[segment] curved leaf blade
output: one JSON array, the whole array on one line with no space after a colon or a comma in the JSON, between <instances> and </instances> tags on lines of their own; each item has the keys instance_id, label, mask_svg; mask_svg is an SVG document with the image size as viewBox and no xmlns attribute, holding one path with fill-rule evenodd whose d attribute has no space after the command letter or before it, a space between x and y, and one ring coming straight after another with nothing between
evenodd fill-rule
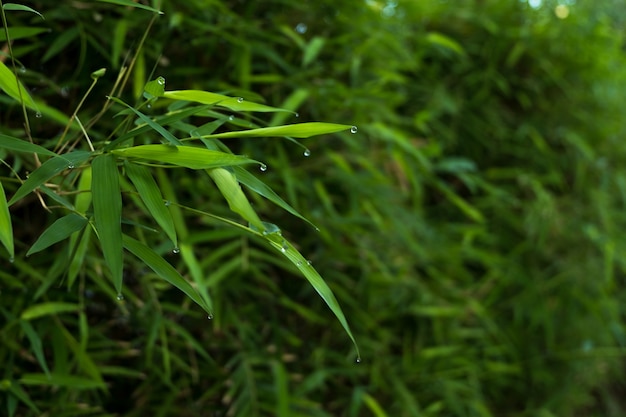
<instances>
[{"instance_id":1,"label":"curved leaf blade","mask_svg":"<svg viewBox=\"0 0 626 417\"><path fill-rule=\"evenodd\" d=\"M127 235L123 235L123 243L125 248L135 256L145 263L149 267L159 276L182 291L202 308L210 315L212 315L212 309L203 299L199 294L168 262L147 246Z\"/></svg>"},{"instance_id":2,"label":"curved leaf blade","mask_svg":"<svg viewBox=\"0 0 626 417\"><path fill-rule=\"evenodd\" d=\"M256 161L240 156L203 148L188 146L181 146L159 145L154 144L152 145L143 145L113 150L112 153L121 156L132 158L137 158L156 161L182 167L193 169L207 169L252 163L257 163Z\"/></svg>"},{"instance_id":3,"label":"curved leaf blade","mask_svg":"<svg viewBox=\"0 0 626 417\"><path fill-rule=\"evenodd\" d=\"M38 107L37 106L28 92L10 69L0 60L0 89L17 101L21 103L23 101L25 106L33 110L38 111Z\"/></svg>"},{"instance_id":4,"label":"curved leaf blade","mask_svg":"<svg viewBox=\"0 0 626 417\"><path fill-rule=\"evenodd\" d=\"M351 130L353 126L349 125L319 122L302 123L261 128L239 131L227 132L209 135L202 137L209 138L236 138L259 137L281 137L286 136L296 138L306 138L318 135L334 133L347 130Z\"/></svg>"},{"instance_id":5,"label":"curved leaf blade","mask_svg":"<svg viewBox=\"0 0 626 417\"><path fill-rule=\"evenodd\" d=\"M265 230L265 226L256 213L250 204L247 198L243 192L235 176L227 170L222 168L209 170L208 173L216 184L221 193L227 201L229 206L232 211L239 214L247 221L259 230Z\"/></svg>"},{"instance_id":6,"label":"curved leaf blade","mask_svg":"<svg viewBox=\"0 0 626 417\"><path fill-rule=\"evenodd\" d=\"M20 139L2 134L0 134L0 148L8 149L14 151L19 152L34 153L56 157L58 155L53 152L47 149L40 146L21 139Z\"/></svg>"},{"instance_id":7,"label":"curved leaf blade","mask_svg":"<svg viewBox=\"0 0 626 417\"><path fill-rule=\"evenodd\" d=\"M149 11L154 13L163 14L163 12L159 10L145 5L140 3L129 0L96 0L102 3L108 3L123 6L137 8Z\"/></svg>"},{"instance_id":8,"label":"curved leaf blade","mask_svg":"<svg viewBox=\"0 0 626 417\"><path fill-rule=\"evenodd\" d=\"M32 8L24 5L12 3L6 3L3 5L3 9L9 11L24 11L36 14L45 20L44 16L39 12Z\"/></svg>"},{"instance_id":9,"label":"curved leaf blade","mask_svg":"<svg viewBox=\"0 0 626 417\"><path fill-rule=\"evenodd\" d=\"M75 303L59 302L44 302L30 307L23 311L20 317L24 320L31 320L45 316L50 315L63 313L70 312L76 312L80 310L80 305Z\"/></svg>"},{"instance_id":10,"label":"curved leaf blade","mask_svg":"<svg viewBox=\"0 0 626 417\"><path fill-rule=\"evenodd\" d=\"M26 256L39 252L51 246L52 245L68 238L71 234L80 230L88 223L87 219L77 214L72 213L58 219L49 227L43 232L27 253Z\"/></svg>"},{"instance_id":11,"label":"curved leaf blade","mask_svg":"<svg viewBox=\"0 0 626 417\"><path fill-rule=\"evenodd\" d=\"M91 153L86 151L76 151L65 154L56 156L43 163L40 167L33 171L8 202L9 206L13 204L62 171L71 167L77 167L91 157Z\"/></svg>"},{"instance_id":12,"label":"curved leaf blade","mask_svg":"<svg viewBox=\"0 0 626 417\"><path fill-rule=\"evenodd\" d=\"M9 254L10 259L14 259L14 244L12 224L11 218L5 193L1 181L0 184L0 242L6 249Z\"/></svg>"},{"instance_id":13,"label":"curved leaf blade","mask_svg":"<svg viewBox=\"0 0 626 417\"><path fill-rule=\"evenodd\" d=\"M117 292L121 294L123 267L123 251L121 222L122 204L118 171L115 158L111 153L95 157L92 163L92 199L95 224L105 261L111 271L113 284Z\"/></svg>"},{"instance_id":14,"label":"curved leaf blade","mask_svg":"<svg viewBox=\"0 0 626 417\"><path fill-rule=\"evenodd\" d=\"M244 100L237 97L232 97L210 92L198 90L176 90L174 91L166 91L163 95L163 97L176 100L190 101L199 103L220 106L235 111L266 112L286 112L293 113L292 111L273 107Z\"/></svg>"}]
</instances>

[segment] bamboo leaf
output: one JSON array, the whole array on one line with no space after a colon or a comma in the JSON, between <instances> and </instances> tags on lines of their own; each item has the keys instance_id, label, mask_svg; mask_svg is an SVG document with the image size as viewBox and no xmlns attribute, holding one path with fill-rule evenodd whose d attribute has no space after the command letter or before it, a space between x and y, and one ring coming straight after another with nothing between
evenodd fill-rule
<instances>
[{"instance_id":1,"label":"bamboo leaf","mask_svg":"<svg viewBox=\"0 0 626 417\"><path fill-rule=\"evenodd\" d=\"M19 320L20 326L26 335L30 342L32 350L40 365L44 371L47 376L50 372L44 355L42 341L37 332L29 322L24 320Z\"/></svg>"},{"instance_id":2,"label":"bamboo leaf","mask_svg":"<svg viewBox=\"0 0 626 417\"><path fill-rule=\"evenodd\" d=\"M257 163L256 161L240 156L203 148L188 146L180 146L158 145L154 144L152 145L143 145L113 150L112 153L121 156L132 158L138 158L155 161L192 169L206 169L245 164L252 163Z\"/></svg>"},{"instance_id":3,"label":"bamboo leaf","mask_svg":"<svg viewBox=\"0 0 626 417\"><path fill-rule=\"evenodd\" d=\"M157 79L150 81L145 85L144 90L144 96L148 99L152 99L158 97L162 97L165 92L165 78L160 76Z\"/></svg>"},{"instance_id":4,"label":"bamboo leaf","mask_svg":"<svg viewBox=\"0 0 626 417\"><path fill-rule=\"evenodd\" d=\"M66 239L73 233L82 229L87 223L87 219L74 213L72 213L58 219L48 228L43 232L27 253L26 256L39 252L54 244Z\"/></svg>"},{"instance_id":5,"label":"bamboo leaf","mask_svg":"<svg viewBox=\"0 0 626 417\"><path fill-rule=\"evenodd\" d=\"M242 190L235 176L227 170L222 168L207 171L218 187L221 193L227 201L231 210L240 215L253 226L262 231L266 229L257 214L252 207Z\"/></svg>"},{"instance_id":6,"label":"bamboo leaf","mask_svg":"<svg viewBox=\"0 0 626 417\"><path fill-rule=\"evenodd\" d=\"M163 12L159 10L145 5L141 3L130 0L96 0L102 3L107 3L124 6L143 9L144 10L150 11L154 13L163 14Z\"/></svg>"},{"instance_id":7,"label":"bamboo leaf","mask_svg":"<svg viewBox=\"0 0 626 417\"><path fill-rule=\"evenodd\" d=\"M65 387L80 390L93 389L97 388L106 389L106 386L104 382L82 377L55 373L48 375L40 373L26 373L19 380L21 384L28 385L34 385L60 387Z\"/></svg>"},{"instance_id":8,"label":"bamboo leaf","mask_svg":"<svg viewBox=\"0 0 626 417\"><path fill-rule=\"evenodd\" d=\"M88 159L92 153L85 151L77 151L53 157L45 162L38 168L30 174L26 181L22 184L8 203L10 206L65 169L77 167Z\"/></svg>"},{"instance_id":9,"label":"bamboo leaf","mask_svg":"<svg viewBox=\"0 0 626 417\"><path fill-rule=\"evenodd\" d=\"M114 286L117 292L121 294L122 284L123 262L123 252L121 222L122 203L117 165L114 156L106 153L95 158L92 164L92 194L94 217L95 223L105 260L110 269Z\"/></svg>"},{"instance_id":10,"label":"bamboo leaf","mask_svg":"<svg viewBox=\"0 0 626 417\"><path fill-rule=\"evenodd\" d=\"M142 243L126 235L123 236L124 247L130 252L142 261L149 267L159 276L182 291L202 308L210 315L212 315L212 309L202 298L196 290L164 259L151 249Z\"/></svg>"},{"instance_id":11,"label":"bamboo leaf","mask_svg":"<svg viewBox=\"0 0 626 417\"><path fill-rule=\"evenodd\" d=\"M36 145L25 140L20 139L2 134L0 134L0 148L8 149L13 151L20 152L35 153L43 155L53 156L53 157L58 155L38 145Z\"/></svg>"},{"instance_id":12,"label":"bamboo leaf","mask_svg":"<svg viewBox=\"0 0 626 417\"><path fill-rule=\"evenodd\" d=\"M342 310L331 289L319 274L313 267L310 261L306 260L295 247L282 237L281 233L259 233L253 229L248 229L252 232L266 239L270 245L278 250L291 262L296 266L317 292L337 318L354 345L357 353L357 361L360 361L360 355L358 346L349 326Z\"/></svg>"},{"instance_id":13,"label":"bamboo leaf","mask_svg":"<svg viewBox=\"0 0 626 417\"><path fill-rule=\"evenodd\" d=\"M134 113L145 123L164 137L170 144L177 145L182 145L182 142L179 140L161 125L157 123L147 116L127 104L121 100L115 97L110 97L110 99L119 104L123 105Z\"/></svg>"},{"instance_id":14,"label":"bamboo leaf","mask_svg":"<svg viewBox=\"0 0 626 417\"><path fill-rule=\"evenodd\" d=\"M237 97L232 97L210 92L198 90L177 90L175 91L168 91L163 94L163 97L176 100L180 100L196 102L204 104L214 105L226 108L235 111L268 112L292 112L287 110L268 106L261 104L250 102Z\"/></svg>"},{"instance_id":15,"label":"bamboo leaf","mask_svg":"<svg viewBox=\"0 0 626 417\"><path fill-rule=\"evenodd\" d=\"M141 166L127 162L125 165L126 171L136 189L149 212L173 243L175 247L178 245L176 232L174 223L170 212L165 205L161 192L156 182L149 171L146 167Z\"/></svg>"},{"instance_id":16,"label":"bamboo leaf","mask_svg":"<svg viewBox=\"0 0 626 417\"><path fill-rule=\"evenodd\" d=\"M45 316L69 312L75 312L80 310L80 304L61 302L46 302L39 304L30 307L23 311L21 315L21 319L26 320L31 320Z\"/></svg>"},{"instance_id":17,"label":"bamboo leaf","mask_svg":"<svg viewBox=\"0 0 626 417\"><path fill-rule=\"evenodd\" d=\"M6 249L9 254L9 258L12 259L14 258L14 245L12 224L11 217L8 206L5 193L1 181L0 184L0 242Z\"/></svg>"},{"instance_id":18,"label":"bamboo leaf","mask_svg":"<svg viewBox=\"0 0 626 417\"><path fill-rule=\"evenodd\" d=\"M238 181L246 186L253 191L266 198L293 215L305 221L317 229L317 227L286 202L267 185L242 167L232 167L234 173Z\"/></svg>"},{"instance_id":19,"label":"bamboo leaf","mask_svg":"<svg viewBox=\"0 0 626 417\"><path fill-rule=\"evenodd\" d=\"M308 123L303 123L271 127L260 128L240 131L227 132L203 136L206 138L235 138L258 137L280 137L287 136L297 138L306 138L317 135L334 133L347 130L356 131L354 126L340 124L317 122L310 122Z\"/></svg>"},{"instance_id":20,"label":"bamboo leaf","mask_svg":"<svg viewBox=\"0 0 626 417\"><path fill-rule=\"evenodd\" d=\"M32 110L38 111L37 106L28 92L10 69L0 60L0 89L17 101L21 103L23 99L25 105Z\"/></svg>"},{"instance_id":21,"label":"bamboo leaf","mask_svg":"<svg viewBox=\"0 0 626 417\"><path fill-rule=\"evenodd\" d=\"M37 11L27 6L19 4L10 3L6 3L3 5L3 9L9 11L24 11L33 13L38 15L43 19L44 19L43 15Z\"/></svg>"}]
</instances>

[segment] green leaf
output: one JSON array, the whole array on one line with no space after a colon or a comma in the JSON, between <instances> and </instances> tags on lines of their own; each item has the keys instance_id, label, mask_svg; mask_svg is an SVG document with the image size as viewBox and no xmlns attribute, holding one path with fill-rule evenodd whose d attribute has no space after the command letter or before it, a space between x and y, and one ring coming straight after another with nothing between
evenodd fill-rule
<instances>
[{"instance_id":1,"label":"green leaf","mask_svg":"<svg viewBox=\"0 0 626 417\"><path fill-rule=\"evenodd\" d=\"M30 342L32 350L40 365L46 374L49 375L50 373L45 357L43 350L42 341L37 332L29 322L24 320L19 320L20 326L26 335Z\"/></svg>"},{"instance_id":2,"label":"green leaf","mask_svg":"<svg viewBox=\"0 0 626 417\"><path fill-rule=\"evenodd\" d=\"M24 105L33 110L39 111L37 106L30 95L19 80L16 77L12 71L0 60L0 89L17 101L21 103L23 99Z\"/></svg>"},{"instance_id":3,"label":"green leaf","mask_svg":"<svg viewBox=\"0 0 626 417\"><path fill-rule=\"evenodd\" d=\"M49 28L33 27L10 27L8 31L9 33L9 40L14 41L20 39L27 39L42 33L49 32ZM7 37L4 29L0 33L0 41L6 41Z\"/></svg>"},{"instance_id":4,"label":"green leaf","mask_svg":"<svg viewBox=\"0 0 626 417\"><path fill-rule=\"evenodd\" d=\"M33 385L48 386L72 388L78 390L93 389L97 388L106 389L106 386L104 382L82 377L53 373L49 375L38 373L26 373L19 380L21 384L28 385Z\"/></svg>"},{"instance_id":5,"label":"green leaf","mask_svg":"<svg viewBox=\"0 0 626 417\"><path fill-rule=\"evenodd\" d=\"M77 151L53 157L45 162L38 168L30 174L26 181L21 185L9 202L9 206L13 204L62 171L72 167L77 167L91 157L91 153L86 151Z\"/></svg>"},{"instance_id":6,"label":"green leaf","mask_svg":"<svg viewBox=\"0 0 626 417\"><path fill-rule=\"evenodd\" d=\"M124 6L143 9L154 13L163 14L163 12L159 10L131 0L96 0L103 3L107 3Z\"/></svg>"},{"instance_id":7,"label":"green leaf","mask_svg":"<svg viewBox=\"0 0 626 417\"><path fill-rule=\"evenodd\" d=\"M179 90L175 91L168 91L164 93L163 97L171 99L189 101L219 106L235 111L268 112L290 112L289 110L281 109L260 104L247 101L237 97L230 97L215 93L198 90Z\"/></svg>"},{"instance_id":8,"label":"green leaf","mask_svg":"<svg viewBox=\"0 0 626 417\"><path fill-rule=\"evenodd\" d=\"M43 15L37 11L27 6L19 4L10 3L6 3L3 5L3 9L9 11L23 11L30 12L36 14L45 20Z\"/></svg>"},{"instance_id":9,"label":"green leaf","mask_svg":"<svg viewBox=\"0 0 626 417\"><path fill-rule=\"evenodd\" d=\"M121 222L122 204L118 172L115 157L109 153L95 158L92 164L92 194L94 219L105 260L110 269L114 286L117 292L121 294L123 267L123 252Z\"/></svg>"},{"instance_id":10,"label":"green leaf","mask_svg":"<svg viewBox=\"0 0 626 417\"><path fill-rule=\"evenodd\" d=\"M437 45L450 50L462 56L466 55L465 51L461 45L458 42L447 36L437 32L429 32L426 36L427 41L432 44Z\"/></svg>"},{"instance_id":11,"label":"green leaf","mask_svg":"<svg viewBox=\"0 0 626 417\"><path fill-rule=\"evenodd\" d=\"M115 97L110 97L111 100L122 105L126 107L136 114L143 122L147 124L153 129L163 136L170 144L175 145L182 145L182 142L173 135L162 126L157 123L151 119L147 116L127 104L121 100Z\"/></svg>"},{"instance_id":12,"label":"green leaf","mask_svg":"<svg viewBox=\"0 0 626 417\"><path fill-rule=\"evenodd\" d=\"M47 149L24 140L2 134L0 134L0 148L8 149L14 151L18 152L35 153L43 155L53 156L54 157L58 155L52 152Z\"/></svg>"},{"instance_id":13,"label":"green leaf","mask_svg":"<svg viewBox=\"0 0 626 417\"><path fill-rule=\"evenodd\" d=\"M158 78L147 83L144 88L144 97L150 99L163 96L165 92L165 77L159 76Z\"/></svg>"},{"instance_id":14,"label":"green leaf","mask_svg":"<svg viewBox=\"0 0 626 417\"><path fill-rule=\"evenodd\" d=\"M176 247L178 245L176 232L174 223L170 212L165 205L163 197L160 190L148 168L127 162L125 165L126 172L136 189L149 212L171 240Z\"/></svg>"},{"instance_id":15,"label":"green leaf","mask_svg":"<svg viewBox=\"0 0 626 417\"><path fill-rule=\"evenodd\" d=\"M233 138L256 137L279 137L286 136L298 138L307 138L313 136L324 134L334 133L347 130L353 130L354 126L340 124L317 122L311 122L307 123L303 123L271 127L260 128L241 131L227 132L204 136L212 138Z\"/></svg>"},{"instance_id":16,"label":"green leaf","mask_svg":"<svg viewBox=\"0 0 626 417\"><path fill-rule=\"evenodd\" d=\"M303 216L286 202L267 185L242 167L232 167L234 173L238 181L246 186L253 191L266 198L293 215L305 221L317 229L317 227L310 221Z\"/></svg>"},{"instance_id":17,"label":"green leaf","mask_svg":"<svg viewBox=\"0 0 626 417\"><path fill-rule=\"evenodd\" d=\"M14 245L12 224L10 212L9 211L5 193L1 181L0 183L0 242L6 249L9 254L10 259L14 259Z\"/></svg>"},{"instance_id":18,"label":"green leaf","mask_svg":"<svg viewBox=\"0 0 626 417\"><path fill-rule=\"evenodd\" d=\"M145 145L113 150L112 153L121 156L132 158L138 158L157 161L191 169L206 169L245 164L259 162L240 156L198 147L184 146L155 145Z\"/></svg>"},{"instance_id":19,"label":"green leaf","mask_svg":"<svg viewBox=\"0 0 626 417\"><path fill-rule=\"evenodd\" d=\"M156 273L160 277L179 289L187 295L210 315L212 315L211 307L207 304L195 289L164 259L151 249L142 243L126 235L123 236L124 247L130 252L142 261Z\"/></svg>"},{"instance_id":20,"label":"green leaf","mask_svg":"<svg viewBox=\"0 0 626 417\"><path fill-rule=\"evenodd\" d=\"M311 41L306 47L303 57L303 64L302 62L303 67L307 67L320 53L325 43L325 39L321 37L314 37Z\"/></svg>"},{"instance_id":21,"label":"green leaf","mask_svg":"<svg viewBox=\"0 0 626 417\"><path fill-rule=\"evenodd\" d=\"M316 270L312 266L310 261L306 260L295 247L282 237L281 233L266 233L268 234L259 233L253 229L248 229L253 233L265 238L269 243L286 257L291 262L295 265L318 293L334 314L353 343L357 352L357 361L360 361L359 348L349 326L342 310L332 291Z\"/></svg>"},{"instance_id":22,"label":"green leaf","mask_svg":"<svg viewBox=\"0 0 626 417\"><path fill-rule=\"evenodd\" d=\"M80 310L80 304L61 302L46 302L39 304L30 307L23 311L21 315L21 319L26 320L31 320L45 316L69 312L75 312Z\"/></svg>"},{"instance_id":23,"label":"green leaf","mask_svg":"<svg viewBox=\"0 0 626 417\"><path fill-rule=\"evenodd\" d=\"M207 171L218 187L221 193L227 201L231 210L240 215L247 221L259 230L265 230L264 226L257 214L252 207L242 190L235 176L227 170L222 168Z\"/></svg>"},{"instance_id":24,"label":"green leaf","mask_svg":"<svg viewBox=\"0 0 626 417\"><path fill-rule=\"evenodd\" d=\"M47 248L52 245L68 238L73 233L82 229L87 223L87 219L77 214L72 213L58 219L48 228L43 232L27 253L26 256L36 253Z\"/></svg>"}]
</instances>

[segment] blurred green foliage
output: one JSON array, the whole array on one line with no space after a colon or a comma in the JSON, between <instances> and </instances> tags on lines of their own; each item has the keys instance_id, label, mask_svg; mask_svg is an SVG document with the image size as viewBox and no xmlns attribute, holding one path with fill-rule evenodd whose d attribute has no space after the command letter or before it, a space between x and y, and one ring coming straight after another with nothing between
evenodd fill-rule
<instances>
[{"instance_id":1,"label":"blurred green foliage","mask_svg":"<svg viewBox=\"0 0 626 417\"><path fill-rule=\"evenodd\" d=\"M285 1L192 0L159 4L164 14L153 22L149 12L96 2L31 2L42 15L11 13L12 26L43 30L15 38L14 53L25 69L22 79L36 99L59 111L30 120L35 137L54 143L64 114L69 116L91 82L89 73L106 66L110 83L136 50L147 27L151 30L138 56L125 101L139 100L146 81L163 75L171 87L206 89L298 111L299 119L284 113L264 120L269 125L314 120L357 124L359 131L303 141L310 154L291 142L274 139L232 140L233 149L269 165L262 178L321 231L251 195L256 210L292 237L336 293L361 347L363 362L355 365L350 343L315 293L288 262L275 259L260 242L184 211L174 210L175 221L182 223L202 274L208 276L216 316L211 322L188 300L140 266L125 270L125 302L118 303L111 288L96 286L100 253L90 250L91 264L68 291L55 252L20 259L0 269L0 311L5 320L0 328L1 410L11 415L98 416L112 415L247 416L621 416L626 412L624 375L624 272L626 180L623 118L626 65L620 0L543 1L539 8L517 0L422 1ZM180 203L230 216L218 193L199 178L176 172L158 179L165 197L176 195ZM21 255L53 220L36 203L13 209ZM1 132L14 135L23 130L19 108L0 95ZM57 303L58 313L15 325L14 319L39 300ZM47 381L42 364L64 378ZM170 261L189 277L184 261L171 256Z\"/></svg>"}]
</instances>

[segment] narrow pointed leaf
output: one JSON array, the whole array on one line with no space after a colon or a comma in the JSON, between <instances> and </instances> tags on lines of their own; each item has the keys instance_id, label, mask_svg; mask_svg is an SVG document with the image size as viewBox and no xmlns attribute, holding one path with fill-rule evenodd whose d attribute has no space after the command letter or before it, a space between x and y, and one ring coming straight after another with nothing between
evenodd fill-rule
<instances>
[{"instance_id":1,"label":"narrow pointed leaf","mask_svg":"<svg viewBox=\"0 0 626 417\"><path fill-rule=\"evenodd\" d=\"M182 142L178 139L161 125L157 123L149 117L130 106L121 100L115 97L110 97L110 99L124 106L130 110L138 116L142 121L148 125L166 139L170 143L174 145L182 145Z\"/></svg>"},{"instance_id":2,"label":"narrow pointed leaf","mask_svg":"<svg viewBox=\"0 0 626 417\"><path fill-rule=\"evenodd\" d=\"M219 138L233 138L256 137L280 137L287 136L297 138L307 138L313 136L338 132L352 129L354 126L340 124L317 122L303 123L295 124L238 131L220 133L206 136L204 137Z\"/></svg>"},{"instance_id":3,"label":"narrow pointed leaf","mask_svg":"<svg viewBox=\"0 0 626 417\"><path fill-rule=\"evenodd\" d=\"M12 260L14 257L14 244L12 224L11 218L4 190L1 181L0 183L0 242L6 249L9 254L9 256Z\"/></svg>"},{"instance_id":4,"label":"narrow pointed leaf","mask_svg":"<svg viewBox=\"0 0 626 417\"><path fill-rule=\"evenodd\" d=\"M156 182L152 176L148 168L127 162L125 165L126 171L136 189L149 212L173 243L175 247L178 245L175 227L171 214L165 205L163 197L159 188Z\"/></svg>"},{"instance_id":5,"label":"narrow pointed leaf","mask_svg":"<svg viewBox=\"0 0 626 417\"><path fill-rule=\"evenodd\" d=\"M0 60L0 90L1 90L20 103L22 99L25 105L32 110L38 111L37 106L28 92L10 69ZM21 99L19 98L21 93Z\"/></svg>"},{"instance_id":6,"label":"narrow pointed leaf","mask_svg":"<svg viewBox=\"0 0 626 417\"><path fill-rule=\"evenodd\" d=\"M232 97L210 92L198 90L178 90L176 91L168 91L163 94L163 97L176 100L183 100L219 106L235 111L268 112L292 112L288 110L277 108L243 100L237 97Z\"/></svg>"},{"instance_id":7,"label":"narrow pointed leaf","mask_svg":"<svg viewBox=\"0 0 626 417\"><path fill-rule=\"evenodd\" d=\"M113 284L117 292L121 294L122 284L123 262L123 252L121 222L122 203L120 189L118 171L114 155L106 154L94 158L92 165L92 196L94 217L96 228L106 263L111 271Z\"/></svg>"},{"instance_id":8,"label":"narrow pointed leaf","mask_svg":"<svg viewBox=\"0 0 626 417\"><path fill-rule=\"evenodd\" d=\"M256 161L240 156L203 148L188 146L181 146L155 145L143 145L113 150L112 153L125 157L151 160L192 169L206 169L252 163L256 163Z\"/></svg>"},{"instance_id":9,"label":"narrow pointed leaf","mask_svg":"<svg viewBox=\"0 0 626 417\"><path fill-rule=\"evenodd\" d=\"M227 170L222 168L207 171L218 187L221 193L227 201L231 210L240 215L247 221L259 230L263 230L265 229L259 217L250 204L247 198L243 192L235 176Z\"/></svg>"},{"instance_id":10,"label":"narrow pointed leaf","mask_svg":"<svg viewBox=\"0 0 626 417\"><path fill-rule=\"evenodd\" d=\"M30 323L30 322L24 320L20 320L20 326L29 340L31 345L31 348L41 367L44 371L47 376L50 372L44 355L42 341L38 334Z\"/></svg>"},{"instance_id":11,"label":"narrow pointed leaf","mask_svg":"<svg viewBox=\"0 0 626 417\"><path fill-rule=\"evenodd\" d=\"M234 173L238 181L246 186L253 191L266 198L293 215L303 220L316 228L314 224L303 216L290 205L286 202L267 185L242 167L232 167Z\"/></svg>"},{"instance_id":12,"label":"narrow pointed leaf","mask_svg":"<svg viewBox=\"0 0 626 417\"><path fill-rule=\"evenodd\" d=\"M156 273L160 277L179 289L188 296L209 314L213 314L211 308L202 298L199 294L168 262L147 246L125 234L123 237L124 247L130 252L142 261Z\"/></svg>"},{"instance_id":13,"label":"narrow pointed leaf","mask_svg":"<svg viewBox=\"0 0 626 417\"><path fill-rule=\"evenodd\" d=\"M44 302L46 303L37 304L28 308L22 312L21 319L26 320L31 320L45 316L69 312L74 312L80 310L80 304L61 302Z\"/></svg>"},{"instance_id":14,"label":"narrow pointed leaf","mask_svg":"<svg viewBox=\"0 0 626 417\"><path fill-rule=\"evenodd\" d=\"M52 245L68 238L73 233L82 229L87 223L87 219L74 213L72 213L58 219L48 228L44 231L29 250L26 255L29 256L47 248Z\"/></svg>"},{"instance_id":15,"label":"narrow pointed leaf","mask_svg":"<svg viewBox=\"0 0 626 417\"><path fill-rule=\"evenodd\" d=\"M144 10L150 11L154 13L163 14L163 12L159 10L131 0L96 0L103 3L107 3L124 6L143 9Z\"/></svg>"},{"instance_id":16,"label":"narrow pointed leaf","mask_svg":"<svg viewBox=\"0 0 626 417\"><path fill-rule=\"evenodd\" d=\"M20 152L35 153L43 155L54 156L58 155L38 145L36 145L27 141L2 134L0 134L0 148L8 149L13 151Z\"/></svg>"},{"instance_id":17,"label":"narrow pointed leaf","mask_svg":"<svg viewBox=\"0 0 626 417\"><path fill-rule=\"evenodd\" d=\"M261 234L273 247L277 249L290 261L296 266L325 302L336 317L353 343L357 352L358 357L360 358L359 350L358 346L340 306L331 289L311 264L311 263L302 256L299 251L278 233L270 233L268 234ZM251 230L253 233L258 234L258 232Z\"/></svg>"},{"instance_id":18,"label":"narrow pointed leaf","mask_svg":"<svg viewBox=\"0 0 626 417\"><path fill-rule=\"evenodd\" d=\"M21 376L20 383L26 385L34 385L60 387L66 387L81 390L89 390L97 388L106 389L106 385L104 382L78 376L53 373L49 375L38 373L26 373Z\"/></svg>"},{"instance_id":19,"label":"narrow pointed leaf","mask_svg":"<svg viewBox=\"0 0 626 417\"><path fill-rule=\"evenodd\" d=\"M42 18L43 19L45 19L43 15L37 11L27 6L19 4L10 3L6 3L3 5L3 9L9 11L24 11L36 14Z\"/></svg>"},{"instance_id":20,"label":"narrow pointed leaf","mask_svg":"<svg viewBox=\"0 0 626 417\"><path fill-rule=\"evenodd\" d=\"M10 200L8 204L11 205L25 196L62 171L71 167L77 167L91 157L91 152L81 151L77 151L53 157L45 162L38 168L30 174L26 181L23 183Z\"/></svg>"}]
</instances>

